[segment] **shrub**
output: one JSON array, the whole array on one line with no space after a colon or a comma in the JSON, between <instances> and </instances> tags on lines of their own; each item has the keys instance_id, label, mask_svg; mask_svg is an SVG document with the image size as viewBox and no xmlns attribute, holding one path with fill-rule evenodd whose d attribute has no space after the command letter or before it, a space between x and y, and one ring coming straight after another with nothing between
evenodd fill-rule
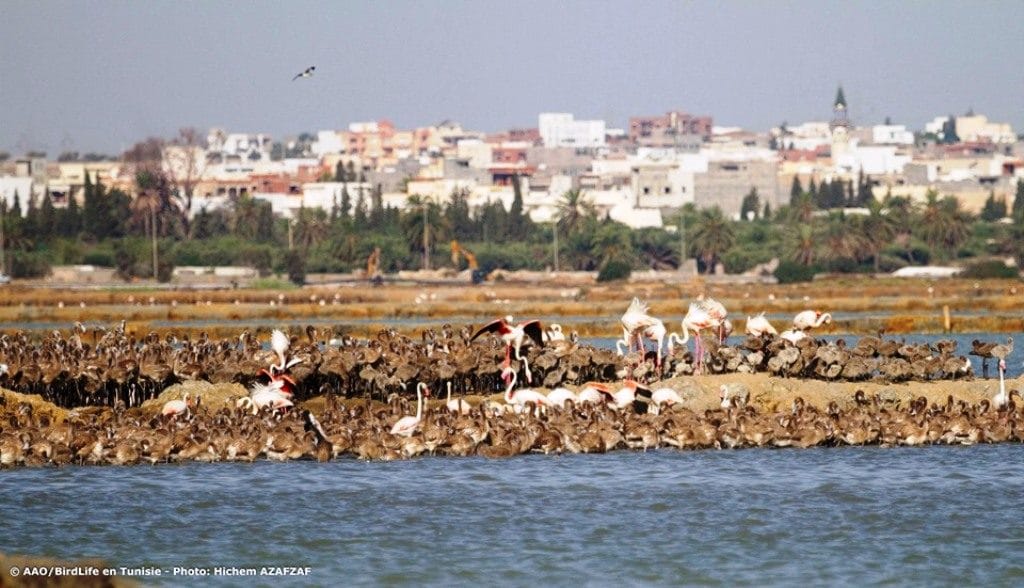
<instances>
[{"instance_id":1,"label":"shrub","mask_svg":"<svg viewBox=\"0 0 1024 588\"><path fill-rule=\"evenodd\" d=\"M813 279L816 269L812 266L807 266L790 261L781 261L774 273L774 275L780 284L803 282L807 282Z\"/></svg>"},{"instance_id":2,"label":"shrub","mask_svg":"<svg viewBox=\"0 0 1024 588\"><path fill-rule=\"evenodd\" d=\"M620 280L624 280L629 278L631 274L631 268L629 263L619 260L609 260L600 271L597 277L597 282L603 282Z\"/></svg>"},{"instance_id":3,"label":"shrub","mask_svg":"<svg viewBox=\"0 0 1024 588\"><path fill-rule=\"evenodd\" d=\"M114 267L115 263L114 255L112 251L105 249L101 249L97 248L87 252L83 257L83 263L96 266L105 267Z\"/></svg>"},{"instance_id":4,"label":"shrub","mask_svg":"<svg viewBox=\"0 0 1024 588\"><path fill-rule=\"evenodd\" d=\"M959 276L966 278L979 279L1014 278L1018 277L1018 269L1013 267L1006 266L1002 261L996 260L985 261L977 262L968 266Z\"/></svg>"},{"instance_id":5,"label":"shrub","mask_svg":"<svg viewBox=\"0 0 1024 588\"><path fill-rule=\"evenodd\" d=\"M33 278L44 277L50 274L51 270L50 264L43 254L31 252L19 252L11 253L9 267L10 276L14 278Z\"/></svg>"},{"instance_id":6,"label":"shrub","mask_svg":"<svg viewBox=\"0 0 1024 588\"><path fill-rule=\"evenodd\" d=\"M306 279L306 261L304 253L296 249L288 252L285 258L285 262L289 280L293 283L300 286L304 284Z\"/></svg>"}]
</instances>

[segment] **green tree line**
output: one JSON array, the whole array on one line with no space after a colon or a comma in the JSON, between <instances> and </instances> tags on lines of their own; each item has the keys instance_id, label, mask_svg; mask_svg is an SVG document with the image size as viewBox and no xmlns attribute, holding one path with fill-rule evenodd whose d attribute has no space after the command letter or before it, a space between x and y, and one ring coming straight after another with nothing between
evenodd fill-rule
<instances>
[{"instance_id":1,"label":"green tree line","mask_svg":"<svg viewBox=\"0 0 1024 588\"><path fill-rule=\"evenodd\" d=\"M728 273L743 272L777 257L788 272L888 272L904 266L1011 255L1024 259L1024 182L1019 182L1012 209L994 199L977 218L965 212L956 199L931 192L922 204L891 195L877 202L864 182L810 184L806 190L795 180L789 204L773 211L752 189L743 202L741 221L728 218L719 208L697 209L689 204L664 221L680 230L632 229L599 213L584 191L571 189L558 199L554 222L534 223L524 211L522 195L516 183L510 208L497 201L471 209L466 191L454 191L444 204L412 194L403 210L384 205L380 187L343 183L330 209L299 209L291 221L274 217L269 203L241 195L217 210L203 210L188 220L181 199L159 174L137 173L137 197L106 187L87 175L81 203L71 198L66 207L56 208L48 197L39 202L15 195L10 208L1 206L7 271L17 278L46 274L51 265L88 264L116 267L124 278L153 276L152 243L155 234L161 262L156 275L165 280L175 265L247 265L266 273L286 273L298 281L309 272L346 272L364 268L369 254L379 246L382 272L452 266L448 242L454 238L475 254L482 270L552 268L556 251L560 270L677 269L681 256L697 260L699 271L710 272L720 263ZM848 214L840 207L852 204L865 208L868 214ZM338 177L345 182L357 176L351 169L338 169ZM1000 221L1008 213L1011 223Z\"/></svg>"}]
</instances>

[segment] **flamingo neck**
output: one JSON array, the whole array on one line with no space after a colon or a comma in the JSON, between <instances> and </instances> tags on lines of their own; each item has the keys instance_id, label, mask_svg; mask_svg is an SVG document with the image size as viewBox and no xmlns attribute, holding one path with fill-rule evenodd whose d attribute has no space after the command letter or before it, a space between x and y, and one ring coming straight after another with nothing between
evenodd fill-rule
<instances>
[{"instance_id":1,"label":"flamingo neck","mask_svg":"<svg viewBox=\"0 0 1024 588\"><path fill-rule=\"evenodd\" d=\"M507 384L504 396L506 402L512 402L513 393L513 389L515 385L517 380L517 376L515 372L511 372L511 377L509 383Z\"/></svg>"},{"instance_id":2,"label":"flamingo neck","mask_svg":"<svg viewBox=\"0 0 1024 588\"><path fill-rule=\"evenodd\" d=\"M421 389L426 386L421 382L417 386L417 410L416 419L418 422L421 418L422 410L422 394Z\"/></svg>"}]
</instances>

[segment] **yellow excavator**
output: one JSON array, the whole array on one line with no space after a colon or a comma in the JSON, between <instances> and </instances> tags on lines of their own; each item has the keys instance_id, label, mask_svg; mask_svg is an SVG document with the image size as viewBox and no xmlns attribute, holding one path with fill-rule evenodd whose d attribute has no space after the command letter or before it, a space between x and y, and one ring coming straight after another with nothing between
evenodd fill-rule
<instances>
[{"instance_id":1,"label":"yellow excavator","mask_svg":"<svg viewBox=\"0 0 1024 588\"><path fill-rule=\"evenodd\" d=\"M381 250L380 247L375 247L367 259L366 272L366 278L376 285L382 284L382 276L379 270Z\"/></svg>"},{"instance_id":2,"label":"yellow excavator","mask_svg":"<svg viewBox=\"0 0 1024 588\"><path fill-rule=\"evenodd\" d=\"M468 267L471 271L471 275L472 283L477 284L484 282L485 272L479 269L478 263L475 255L460 245L457 240L451 240L451 249L452 263L458 268L460 257L465 257Z\"/></svg>"}]
</instances>

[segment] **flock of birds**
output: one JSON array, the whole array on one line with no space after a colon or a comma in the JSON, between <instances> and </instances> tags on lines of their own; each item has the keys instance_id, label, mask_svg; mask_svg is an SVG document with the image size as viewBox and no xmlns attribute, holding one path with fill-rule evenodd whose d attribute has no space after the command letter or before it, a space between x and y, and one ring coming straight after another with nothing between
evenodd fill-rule
<instances>
[{"instance_id":1,"label":"flock of birds","mask_svg":"<svg viewBox=\"0 0 1024 588\"><path fill-rule=\"evenodd\" d=\"M428 455L507 457L529 453L599 453L623 449L644 450L669 447L680 449L873 445L965 444L1024 441L1024 413L1018 391L1011 391L1006 403L997 409L986 399L974 405L948 397L945 403L931 403L923 396L904 404L867 396L859 389L847 407L833 402L821 410L797 398L784 408L763 412L739 395L723 395L722 406L702 411L692 410L669 398L651 399L647 412L607 402L566 401L561 409L528 401L518 410L507 410L497 403L482 403L472 407L424 402L428 387L419 383L416 416L410 415L409 399L395 395L388 402L344 403L330 394L316 416L309 410L265 410L254 413L243 406L209 409L199 401L180 410L165 407L165 415L147 416L137 409L91 407L77 410L60 422L24 403L0 404L0 468L74 464L123 465L194 461L327 460L349 457L377 460L393 460Z\"/></svg>"},{"instance_id":2,"label":"flock of birds","mask_svg":"<svg viewBox=\"0 0 1024 588\"><path fill-rule=\"evenodd\" d=\"M423 330L419 342L388 328L369 341L345 337L324 342L315 328L306 327L306 341L274 329L267 349L247 332L231 340L148 335L138 339L124 327L89 330L79 323L67 338L58 330L33 343L24 333L0 336L0 386L39 394L61 406L76 407L62 423L22 402L0 404L0 465L40 463L133 463L141 461L330 458L345 455L384 459L431 453L499 456L530 452L595 452L621 448L781 446L856 443L981 442L1016 438L1019 394L1005 388L1005 361L1014 344L974 342L970 354L998 360L999 394L977 406L952 401L939 408L918 400L903 408L858 397L854 409L831 406L824 413L801 402L790 411L763 413L746 403L748 392L720 387L721 409L697 414L672 387L652 388L665 375L758 371L831 380L917 380L971 376L969 359L955 355L956 341L943 340L933 346L865 336L852 345L815 339L811 332L832 320L830 314L812 310L796 314L791 327L779 333L763 315L746 318L746 338L735 347L724 344L733 330L724 305L703 296L689 306L678 333L669 331L642 300L634 299L620 319L623 334L614 351L581 345L575 333L566 335L559 325L502 317L477 328ZM167 401L155 411L140 406L171 384L189 380L241 383L247 392L216 411L190 395ZM319 417L296 404L316 395L327 399ZM503 389L501 400L466 401L470 393L484 397ZM432 391L446 389L445 403L431 402ZM536 381L548 389L547 393L522 386Z\"/></svg>"}]
</instances>

